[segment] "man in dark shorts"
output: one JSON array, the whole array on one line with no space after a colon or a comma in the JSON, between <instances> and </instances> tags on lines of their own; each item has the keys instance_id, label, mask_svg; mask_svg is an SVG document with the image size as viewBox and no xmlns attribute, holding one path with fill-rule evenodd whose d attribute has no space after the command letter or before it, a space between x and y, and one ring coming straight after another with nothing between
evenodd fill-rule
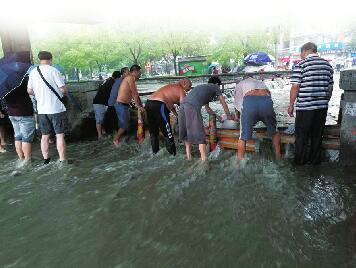
<instances>
[{"instance_id":1,"label":"man in dark shorts","mask_svg":"<svg viewBox=\"0 0 356 268\"><path fill-rule=\"evenodd\" d=\"M201 111L202 106L204 106L209 114L214 115L215 113L209 106L209 102L213 101L216 96L221 103L228 119L232 120L234 117L230 112L220 89L221 80L218 76L214 76L209 79L208 84L199 85L193 88L184 99L179 110L179 136L181 140L185 142L187 159L191 160L191 144L199 144L199 150L203 161L207 160L205 131ZM219 121L223 120L218 116Z\"/></svg>"},{"instance_id":2,"label":"man in dark shorts","mask_svg":"<svg viewBox=\"0 0 356 268\"><path fill-rule=\"evenodd\" d=\"M108 101L112 87L116 79L120 78L121 74L120 71L113 71L112 76L108 78L100 85L97 93L93 100L93 108L95 113L96 127L99 140L106 132L104 126L104 119L108 109Z\"/></svg>"},{"instance_id":3,"label":"man in dark shorts","mask_svg":"<svg viewBox=\"0 0 356 268\"><path fill-rule=\"evenodd\" d=\"M252 78L248 78L237 84L235 91L235 98L234 105L237 112L237 118L241 112L240 131L240 138L238 142L238 150L236 155L238 160L243 160L246 149L246 141L251 140L254 126L258 121L262 121L266 125L268 134L272 137L272 141L275 151L276 157L281 158L280 145L280 135L277 131L276 124L276 116L273 107L273 103L270 94L270 92L264 82Z\"/></svg>"},{"instance_id":4,"label":"man in dark shorts","mask_svg":"<svg viewBox=\"0 0 356 268\"><path fill-rule=\"evenodd\" d=\"M57 149L59 155L59 159L61 162L65 160L66 142L65 144L65 133L68 128L68 123L66 109L61 99L68 93L67 89L59 71L56 68L52 67L52 53L45 51L40 51L38 55L40 62L39 69L35 68L30 72L28 84L28 93L35 96L37 102L37 106L39 117L39 123L42 135L41 142L41 149L44 160L44 164L48 164L50 162L49 151L49 146L50 134L54 131L56 135Z\"/></svg>"},{"instance_id":5,"label":"man in dark shorts","mask_svg":"<svg viewBox=\"0 0 356 268\"><path fill-rule=\"evenodd\" d=\"M178 83L166 85L158 90L149 97L146 103L145 109L146 109L149 128L151 144L153 153L157 153L159 150L159 130L165 138L165 143L167 151L171 154L176 155L176 148L172 131L170 123L170 111L172 111L177 117L177 113L175 109L174 104L180 104L183 100L186 95L186 92L190 89L192 84L189 79L181 79Z\"/></svg>"}]
</instances>

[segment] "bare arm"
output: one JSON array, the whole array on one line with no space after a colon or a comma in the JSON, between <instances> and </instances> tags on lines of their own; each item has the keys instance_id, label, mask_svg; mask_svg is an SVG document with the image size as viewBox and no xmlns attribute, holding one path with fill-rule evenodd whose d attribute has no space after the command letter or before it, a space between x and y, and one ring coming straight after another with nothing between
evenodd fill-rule
<instances>
[{"instance_id":1,"label":"bare arm","mask_svg":"<svg viewBox=\"0 0 356 268\"><path fill-rule=\"evenodd\" d=\"M236 120L240 119L240 113L235 107Z\"/></svg>"},{"instance_id":2,"label":"bare arm","mask_svg":"<svg viewBox=\"0 0 356 268\"><path fill-rule=\"evenodd\" d=\"M137 90L137 87L135 82L130 81L129 85L134 102L135 100L135 105L138 109L142 109L143 107L142 108L142 103Z\"/></svg>"},{"instance_id":3,"label":"bare arm","mask_svg":"<svg viewBox=\"0 0 356 268\"><path fill-rule=\"evenodd\" d=\"M293 117L294 105L296 99L299 91L299 85L295 84L292 84L291 90L290 93L290 105L289 103L288 113L290 117Z\"/></svg>"},{"instance_id":4,"label":"bare arm","mask_svg":"<svg viewBox=\"0 0 356 268\"><path fill-rule=\"evenodd\" d=\"M209 115L215 115L215 113L210 107L207 103L205 106L205 108L206 110Z\"/></svg>"},{"instance_id":5,"label":"bare arm","mask_svg":"<svg viewBox=\"0 0 356 268\"><path fill-rule=\"evenodd\" d=\"M329 85L328 89L329 93L329 98L333 97L332 96L333 90L333 85Z\"/></svg>"},{"instance_id":6,"label":"bare arm","mask_svg":"<svg viewBox=\"0 0 356 268\"><path fill-rule=\"evenodd\" d=\"M231 115L227 105L223 96L221 96L223 95L219 96L219 100L222 105L224 110L227 117L227 119L231 120L235 119L233 117L233 115Z\"/></svg>"},{"instance_id":7,"label":"bare arm","mask_svg":"<svg viewBox=\"0 0 356 268\"><path fill-rule=\"evenodd\" d=\"M180 96L179 100L180 98L180 103L182 103L184 98L186 97L186 92L183 90L181 90L180 92Z\"/></svg>"},{"instance_id":8,"label":"bare arm","mask_svg":"<svg viewBox=\"0 0 356 268\"><path fill-rule=\"evenodd\" d=\"M177 117L178 117L178 114L176 110L174 105L172 105L171 109L170 109L173 114Z\"/></svg>"},{"instance_id":9,"label":"bare arm","mask_svg":"<svg viewBox=\"0 0 356 268\"><path fill-rule=\"evenodd\" d=\"M27 88L27 90L28 94L34 96L35 95L33 89L31 88Z\"/></svg>"},{"instance_id":10,"label":"bare arm","mask_svg":"<svg viewBox=\"0 0 356 268\"><path fill-rule=\"evenodd\" d=\"M63 95L67 95L68 93L68 88L65 86L59 88L63 94Z\"/></svg>"}]
</instances>

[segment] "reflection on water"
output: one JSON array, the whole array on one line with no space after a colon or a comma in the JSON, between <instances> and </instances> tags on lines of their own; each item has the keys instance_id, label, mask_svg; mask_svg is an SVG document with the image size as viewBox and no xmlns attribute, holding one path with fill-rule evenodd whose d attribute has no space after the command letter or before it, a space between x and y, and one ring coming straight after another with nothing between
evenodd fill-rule
<instances>
[{"instance_id":1,"label":"reflection on water","mask_svg":"<svg viewBox=\"0 0 356 268\"><path fill-rule=\"evenodd\" d=\"M296 168L287 162L274 162L269 154L251 156L243 167L236 165L232 151L223 151L216 159L204 164L200 163L197 152L193 161L184 161L184 148L180 144L177 157L171 156L162 149L157 155L152 155L147 140L141 147L134 143L124 144L118 149L113 149L110 138L101 141L85 142L68 145L69 158L74 160L73 164L61 166L55 162L47 166L41 165L39 147L35 151L35 160L33 167L11 174L15 169L15 154L0 155L1 166L0 175L0 265L6 267L355 267L356 230L355 209L355 169L346 169L328 164L317 167Z\"/></svg>"}]
</instances>

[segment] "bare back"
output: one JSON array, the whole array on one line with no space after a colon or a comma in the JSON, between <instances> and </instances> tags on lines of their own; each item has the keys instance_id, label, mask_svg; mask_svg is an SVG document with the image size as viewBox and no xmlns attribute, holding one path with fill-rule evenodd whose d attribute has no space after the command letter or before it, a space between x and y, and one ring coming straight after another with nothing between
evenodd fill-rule
<instances>
[{"instance_id":1,"label":"bare back","mask_svg":"<svg viewBox=\"0 0 356 268\"><path fill-rule=\"evenodd\" d=\"M117 101L118 102L129 104L131 103L133 97L132 92L133 90L137 90L136 88L135 79L133 76L129 75L125 78L124 78L120 86L118 94Z\"/></svg>"},{"instance_id":2,"label":"bare back","mask_svg":"<svg viewBox=\"0 0 356 268\"><path fill-rule=\"evenodd\" d=\"M185 96L185 91L181 85L177 84L170 84L165 86L164 86L152 94L149 98L151 100L156 100L161 101L165 103L169 109L175 104L179 104L181 100L181 98Z\"/></svg>"}]
</instances>

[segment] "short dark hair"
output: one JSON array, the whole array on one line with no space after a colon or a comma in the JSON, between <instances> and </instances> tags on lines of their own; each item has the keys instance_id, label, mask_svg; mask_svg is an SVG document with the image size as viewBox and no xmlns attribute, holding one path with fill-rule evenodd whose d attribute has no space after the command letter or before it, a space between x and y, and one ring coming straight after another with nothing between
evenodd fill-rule
<instances>
[{"instance_id":1,"label":"short dark hair","mask_svg":"<svg viewBox=\"0 0 356 268\"><path fill-rule=\"evenodd\" d=\"M120 77L121 77L121 72L116 70L116 71L113 72L112 75L113 78L116 79Z\"/></svg>"},{"instance_id":2,"label":"short dark hair","mask_svg":"<svg viewBox=\"0 0 356 268\"><path fill-rule=\"evenodd\" d=\"M309 42L307 43L305 43L301 48L301 52L308 51L312 51L310 52L316 53L317 51L317 47L315 43Z\"/></svg>"},{"instance_id":3,"label":"short dark hair","mask_svg":"<svg viewBox=\"0 0 356 268\"><path fill-rule=\"evenodd\" d=\"M129 71L129 68L128 67L124 67L120 69L122 70L120 71L121 73L122 76L126 71Z\"/></svg>"},{"instance_id":4,"label":"short dark hair","mask_svg":"<svg viewBox=\"0 0 356 268\"><path fill-rule=\"evenodd\" d=\"M47 51L40 51L38 54L39 61L40 60L52 60L52 58L53 58L51 53Z\"/></svg>"},{"instance_id":5,"label":"short dark hair","mask_svg":"<svg viewBox=\"0 0 356 268\"><path fill-rule=\"evenodd\" d=\"M140 71L141 69L141 67L139 65L135 64L130 67L130 72L136 71Z\"/></svg>"},{"instance_id":6,"label":"short dark hair","mask_svg":"<svg viewBox=\"0 0 356 268\"><path fill-rule=\"evenodd\" d=\"M221 80L219 76L211 76L208 81L208 83L217 84L217 85L221 85Z\"/></svg>"}]
</instances>

